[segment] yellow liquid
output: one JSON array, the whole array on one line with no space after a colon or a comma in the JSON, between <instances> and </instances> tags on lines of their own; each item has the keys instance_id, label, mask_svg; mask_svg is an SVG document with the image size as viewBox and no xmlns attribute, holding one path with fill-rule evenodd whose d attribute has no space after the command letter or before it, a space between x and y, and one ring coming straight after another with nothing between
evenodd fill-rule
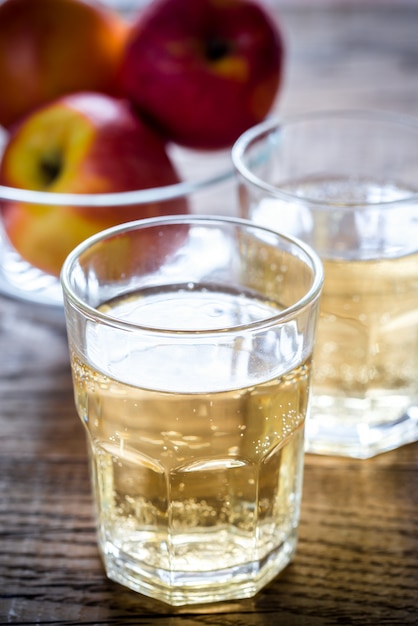
<instances>
[{"instance_id":1,"label":"yellow liquid","mask_svg":"<svg viewBox=\"0 0 418 626\"><path fill-rule=\"evenodd\" d=\"M105 375L73 353L72 358L77 409L87 428L90 445L101 547L109 576L139 591L173 604L251 596L288 563L295 549L301 490L305 419L310 368L309 360L279 377L236 389L187 393L173 391L173 382L167 381L171 391L155 390L141 387L141 368L147 368L147 362L138 360L137 385L127 384ZM106 312L123 311L126 318L139 317L147 299L139 295L106 304ZM195 325L199 300L204 304L200 319L208 314L207 296L194 292L181 299L181 310L192 309ZM167 306L165 298L153 305L152 319L156 314L176 316L176 305ZM222 320L234 307L230 306L237 297L217 293L213 300L223 306ZM189 363L190 377L197 364ZM260 304L270 316L273 309ZM246 305L255 306L252 299Z\"/></svg>"},{"instance_id":2,"label":"yellow liquid","mask_svg":"<svg viewBox=\"0 0 418 626\"><path fill-rule=\"evenodd\" d=\"M312 411L307 426L307 450L315 452L367 457L418 439L418 288L418 248L417 210L413 203L396 208L365 209L368 202L388 202L410 197L413 191L389 184L385 186L371 182L353 184L352 180L323 178L294 182L287 190L303 198L316 199L316 205L311 211L305 203L294 204L268 199L254 208L252 216L255 222L269 225L307 240L319 253L324 264L325 280L320 302L320 313L315 342L313 368ZM333 211L321 211L321 201L335 203ZM353 202L343 212L340 203Z\"/></svg>"},{"instance_id":3,"label":"yellow liquid","mask_svg":"<svg viewBox=\"0 0 418 626\"><path fill-rule=\"evenodd\" d=\"M397 394L405 396L406 406L417 393L418 335L418 254L405 257L374 261L324 261L326 279L321 301L321 311L315 351L315 386L318 393L330 393L338 395L352 394L360 399L378 395Z\"/></svg>"},{"instance_id":4,"label":"yellow liquid","mask_svg":"<svg viewBox=\"0 0 418 626\"><path fill-rule=\"evenodd\" d=\"M351 453L355 456L366 457L414 440L418 437L417 420L408 410L418 404L418 254L405 257L375 261L324 261L325 281L321 302L314 354L312 414L312 439L308 449L334 453ZM314 441L320 431L322 440Z\"/></svg>"}]
</instances>

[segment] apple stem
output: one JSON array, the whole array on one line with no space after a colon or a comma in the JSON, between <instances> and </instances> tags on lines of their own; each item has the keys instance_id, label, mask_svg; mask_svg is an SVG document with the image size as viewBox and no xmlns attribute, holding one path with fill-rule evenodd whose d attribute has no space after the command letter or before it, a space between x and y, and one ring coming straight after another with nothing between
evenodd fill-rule
<instances>
[{"instance_id":1,"label":"apple stem","mask_svg":"<svg viewBox=\"0 0 418 626\"><path fill-rule=\"evenodd\" d=\"M46 155L45 154L40 163L40 169L42 177L46 185L51 184L58 176L62 168L62 159L58 152L54 152Z\"/></svg>"},{"instance_id":2,"label":"apple stem","mask_svg":"<svg viewBox=\"0 0 418 626\"><path fill-rule=\"evenodd\" d=\"M229 43L222 39L214 37L208 40L206 44L206 57L211 61L216 61L228 55L230 51L231 47Z\"/></svg>"}]
</instances>

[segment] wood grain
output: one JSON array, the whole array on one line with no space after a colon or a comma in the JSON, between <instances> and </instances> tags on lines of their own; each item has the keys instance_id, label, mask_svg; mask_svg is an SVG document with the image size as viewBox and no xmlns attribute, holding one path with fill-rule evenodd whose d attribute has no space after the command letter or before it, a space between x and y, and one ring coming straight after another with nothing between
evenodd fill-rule
<instances>
[{"instance_id":1,"label":"wood grain","mask_svg":"<svg viewBox=\"0 0 418 626\"><path fill-rule=\"evenodd\" d=\"M107 580L98 556L83 428L74 409L66 336L62 315L0 297L0 624L151 624L169 626L273 626L407 625L418 623L418 444L413 444L364 462L307 455L298 551L293 563L254 599L208 607L175 610L142 597ZM397 5L377 6L362 4L352 7L339 2L325 7L276 5L287 43L287 71L282 93L276 107L279 115L317 108L352 107L382 108L412 114L418 114L418 7Z\"/></svg>"}]
</instances>

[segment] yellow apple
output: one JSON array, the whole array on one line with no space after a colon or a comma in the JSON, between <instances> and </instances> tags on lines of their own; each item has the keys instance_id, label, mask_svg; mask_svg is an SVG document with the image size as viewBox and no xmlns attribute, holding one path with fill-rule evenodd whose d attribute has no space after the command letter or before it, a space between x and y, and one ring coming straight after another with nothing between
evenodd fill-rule
<instances>
[{"instance_id":1,"label":"yellow apple","mask_svg":"<svg viewBox=\"0 0 418 626\"><path fill-rule=\"evenodd\" d=\"M108 193L165 186L179 182L179 177L168 155L163 141L136 116L127 101L98 93L83 92L61 97L30 115L11 131L0 165L0 184L11 187L59 193ZM186 201L181 198L176 200L155 202L130 206L51 206L3 200L0 208L6 233L12 245L28 262L50 274L59 275L62 264L68 253L79 243L96 232L119 223L165 214L186 213L188 209Z\"/></svg>"}]
</instances>

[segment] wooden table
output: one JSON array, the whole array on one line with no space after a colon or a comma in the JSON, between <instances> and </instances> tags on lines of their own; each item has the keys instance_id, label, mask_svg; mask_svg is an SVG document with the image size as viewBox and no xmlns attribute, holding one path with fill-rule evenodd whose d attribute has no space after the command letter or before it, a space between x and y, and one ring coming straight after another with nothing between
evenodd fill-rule
<instances>
[{"instance_id":1,"label":"wooden table","mask_svg":"<svg viewBox=\"0 0 418 626\"><path fill-rule=\"evenodd\" d=\"M175 626L265 626L321 626L355 624L379 626L418 624L418 443L366 461L307 455L298 551L294 562L254 599L206 608L170 609L106 580L97 551L84 434L74 408L65 331L62 315L0 296L0 624L149 624ZM280 16L287 43L286 77L278 107L280 113L335 107L373 107L418 114L418 5L408 7L398 0L382 6L363 3L350 7L336 0L327 8L311 2L305 8L292 4L274 5Z\"/></svg>"}]
</instances>

